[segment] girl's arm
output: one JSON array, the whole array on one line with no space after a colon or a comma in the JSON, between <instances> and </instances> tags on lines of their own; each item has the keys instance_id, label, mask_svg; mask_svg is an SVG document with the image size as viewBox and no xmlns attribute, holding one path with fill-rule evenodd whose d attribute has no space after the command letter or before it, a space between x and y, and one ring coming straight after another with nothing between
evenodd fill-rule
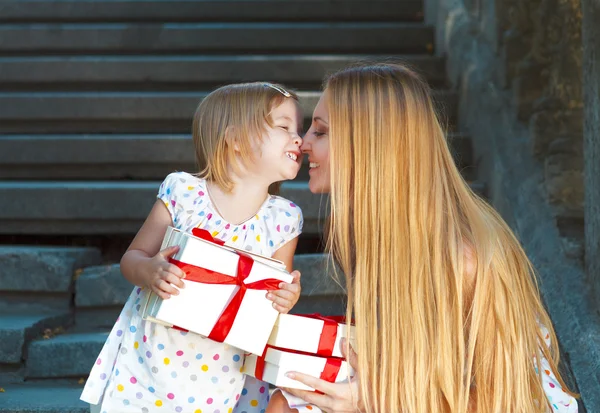
<instances>
[{"instance_id":1,"label":"girl's arm","mask_svg":"<svg viewBox=\"0 0 600 413\"><path fill-rule=\"evenodd\" d=\"M300 283L300 279L301 275L299 271L294 271L290 273L294 278L292 283L280 283L279 290L275 290L267 292L267 298L273 302L273 307L278 311L285 314L289 312L298 301L300 297L301 288ZM280 248L273 254L273 258L284 262L288 271L291 271L293 266L293 259L298 241L298 236L288 242Z\"/></svg>"},{"instance_id":2,"label":"girl's arm","mask_svg":"<svg viewBox=\"0 0 600 413\"><path fill-rule=\"evenodd\" d=\"M149 288L162 298L167 299L172 295L178 295L179 292L173 285L179 288L185 288L182 279L185 275L181 269L174 265L169 263L167 259L178 251L179 247L175 246L160 251L160 247L168 226L172 225L171 215L162 201L157 200L150 213L121 260L121 272L128 281L135 285Z\"/></svg>"}]
</instances>

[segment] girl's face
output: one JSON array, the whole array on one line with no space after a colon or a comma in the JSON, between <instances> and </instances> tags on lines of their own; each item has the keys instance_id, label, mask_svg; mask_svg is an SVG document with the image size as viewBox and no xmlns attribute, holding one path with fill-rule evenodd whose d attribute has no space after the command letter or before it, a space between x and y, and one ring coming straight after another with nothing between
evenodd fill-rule
<instances>
[{"instance_id":1,"label":"girl's face","mask_svg":"<svg viewBox=\"0 0 600 413\"><path fill-rule=\"evenodd\" d=\"M288 98L280 105L271 111L271 115L273 127L267 126L267 133L264 137L258 149L259 155L257 166L260 171L265 175L266 180L271 183L286 180L290 180L295 178L300 168L302 160L302 154L300 148L303 139L300 136L302 124L302 115L297 103L294 99Z\"/></svg>"},{"instance_id":2,"label":"girl's face","mask_svg":"<svg viewBox=\"0 0 600 413\"><path fill-rule=\"evenodd\" d=\"M329 121L327 107L327 95L326 90L322 95L314 111L311 125L304 138L301 148L303 153L308 155L310 180L309 181L309 188L312 193L330 193L329 147Z\"/></svg>"}]
</instances>

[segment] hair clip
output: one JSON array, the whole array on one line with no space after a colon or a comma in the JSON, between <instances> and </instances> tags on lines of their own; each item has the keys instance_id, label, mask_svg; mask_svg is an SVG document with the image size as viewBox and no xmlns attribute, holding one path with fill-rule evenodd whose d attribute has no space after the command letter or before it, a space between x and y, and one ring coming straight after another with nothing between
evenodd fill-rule
<instances>
[{"instance_id":1,"label":"hair clip","mask_svg":"<svg viewBox=\"0 0 600 413\"><path fill-rule=\"evenodd\" d=\"M264 83L264 87L265 86L269 87L279 92L287 98L289 98L293 96L287 91L282 88L269 83Z\"/></svg>"}]
</instances>

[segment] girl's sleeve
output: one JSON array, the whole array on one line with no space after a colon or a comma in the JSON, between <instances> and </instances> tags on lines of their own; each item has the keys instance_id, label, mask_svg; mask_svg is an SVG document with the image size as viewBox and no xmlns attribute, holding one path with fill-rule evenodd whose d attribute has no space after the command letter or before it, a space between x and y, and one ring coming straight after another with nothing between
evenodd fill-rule
<instances>
[{"instance_id":1,"label":"girl's sleeve","mask_svg":"<svg viewBox=\"0 0 600 413\"><path fill-rule=\"evenodd\" d=\"M301 209L295 203L285 200L284 200L286 204L282 206L277 216L275 224L275 235L276 233L273 250L275 251L282 247L290 241L299 236L302 232L304 220L303 219L303 215Z\"/></svg>"},{"instance_id":2,"label":"girl's sleeve","mask_svg":"<svg viewBox=\"0 0 600 413\"><path fill-rule=\"evenodd\" d=\"M552 407L552 413L578 413L578 405L577 400L562 388L550 366L548 360L542 355L541 363L542 371L542 382L545 394ZM540 325L540 329L541 329L545 338L545 342L547 346L550 346L550 337L545 326Z\"/></svg>"},{"instance_id":3,"label":"girl's sleeve","mask_svg":"<svg viewBox=\"0 0 600 413\"><path fill-rule=\"evenodd\" d=\"M159 199L164 203L170 214L173 222L176 222L177 211L180 207L178 203L178 184L180 181L179 173L170 173L161 184L157 195L157 199Z\"/></svg>"}]
</instances>

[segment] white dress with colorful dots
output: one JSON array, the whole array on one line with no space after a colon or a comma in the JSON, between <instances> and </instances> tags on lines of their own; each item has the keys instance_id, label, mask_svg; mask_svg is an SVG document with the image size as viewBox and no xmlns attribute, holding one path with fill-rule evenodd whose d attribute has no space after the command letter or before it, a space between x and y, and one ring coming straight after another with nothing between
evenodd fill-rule
<instances>
[{"instance_id":1,"label":"white dress with colorful dots","mask_svg":"<svg viewBox=\"0 0 600 413\"><path fill-rule=\"evenodd\" d=\"M137 412L252 413L263 412L268 403L268 385L240 372L244 362L244 351L195 334L183 332L145 321L141 316L141 306L149 291L136 287L131 294L93 367L81 397L83 401L100 406L100 412L117 413ZM186 173L171 173L161 185L158 196L168 208L175 227L185 231L198 227L208 230L216 238L223 240L226 244L271 257L275 251L300 234L303 222L301 209L286 199L272 195L267 198L254 217L239 225L226 222L213 205L206 188L206 181Z\"/></svg>"}]
</instances>

